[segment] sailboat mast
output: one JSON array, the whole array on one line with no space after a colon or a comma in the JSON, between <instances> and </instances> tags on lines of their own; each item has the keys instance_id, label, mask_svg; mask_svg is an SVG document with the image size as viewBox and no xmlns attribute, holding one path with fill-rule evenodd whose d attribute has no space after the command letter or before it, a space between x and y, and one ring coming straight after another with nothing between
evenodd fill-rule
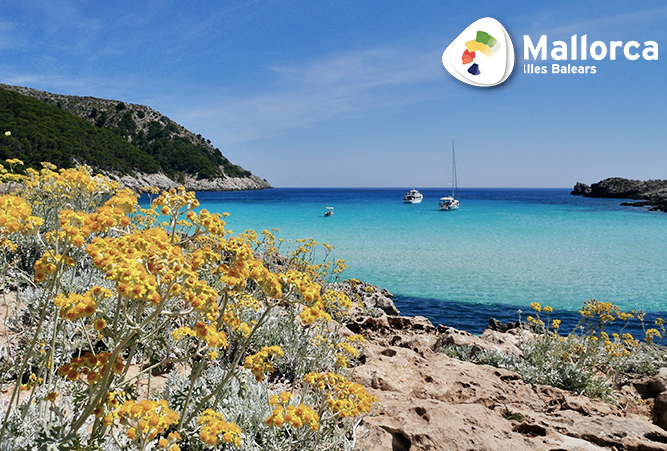
<instances>
[{"instance_id":1,"label":"sailboat mast","mask_svg":"<svg viewBox=\"0 0 667 451\"><path fill-rule=\"evenodd\" d=\"M452 197L455 198L457 186L456 164L455 156L454 139L452 142Z\"/></svg>"}]
</instances>

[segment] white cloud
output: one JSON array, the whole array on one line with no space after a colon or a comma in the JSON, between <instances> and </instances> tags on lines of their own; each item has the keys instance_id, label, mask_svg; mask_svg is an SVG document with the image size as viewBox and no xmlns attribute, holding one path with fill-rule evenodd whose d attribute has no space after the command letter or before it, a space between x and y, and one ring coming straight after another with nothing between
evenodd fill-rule
<instances>
[{"instance_id":1,"label":"white cloud","mask_svg":"<svg viewBox=\"0 0 667 451\"><path fill-rule=\"evenodd\" d=\"M426 99L427 95L418 90L421 84L432 82L443 75L438 52L414 52L409 49L391 48L358 51L337 55L299 65L276 65L271 68L274 78L270 84L257 88L263 92L241 95L231 95L211 100L200 108L182 112L180 116L186 121L197 122L210 130L218 130L220 143L230 143L263 138L282 130L304 127L320 122L344 116L348 118L374 111L417 103ZM214 133L206 133L214 138Z\"/></svg>"}]
</instances>

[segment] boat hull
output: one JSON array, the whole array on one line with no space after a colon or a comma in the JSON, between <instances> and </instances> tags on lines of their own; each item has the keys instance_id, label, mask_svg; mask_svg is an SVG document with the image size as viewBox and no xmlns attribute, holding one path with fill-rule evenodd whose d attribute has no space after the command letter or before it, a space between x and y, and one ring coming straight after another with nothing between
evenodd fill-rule
<instances>
[{"instance_id":1,"label":"boat hull","mask_svg":"<svg viewBox=\"0 0 667 451\"><path fill-rule=\"evenodd\" d=\"M422 202L423 198L417 198L415 199L404 199L403 202L407 204L417 204Z\"/></svg>"},{"instance_id":2,"label":"boat hull","mask_svg":"<svg viewBox=\"0 0 667 451\"><path fill-rule=\"evenodd\" d=\"M459 207L459 201L450 197L448 198L443 198L440 200L439 207L441 211L450 211L457 210Z\"/></svg>"},{"instance_id":3,"label":"boat hull","mask_svg":"<svg viewBox=\"0 0 667 451\"><path fill-rule=\"evenodd\" d=\"M418 190L414 189L413 189L409 191L408 191L404 197L403 200L404 203L415 204L419 203L423 200L423 196Z\"/></svg>"}]
</instances>

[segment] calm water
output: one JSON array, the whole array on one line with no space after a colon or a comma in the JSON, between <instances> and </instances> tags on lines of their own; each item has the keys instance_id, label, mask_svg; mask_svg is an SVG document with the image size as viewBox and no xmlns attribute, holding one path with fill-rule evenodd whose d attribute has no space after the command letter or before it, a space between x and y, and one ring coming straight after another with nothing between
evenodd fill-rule
<instances>
[{"instance_id":1,"label":"calm water","mask_svg":"<svg viewBox=\"0 0 667 451\"><path fill-rule=\"evenodd\" d=\"M515 321L519 307L527 312L529 303L536 301L553 306L559 317L571 317L586 299L594 298L615 303L625 309L639 308L653 312L667 311L667 214L620 206L617 199L588 199L570 195L568 189L460 189L461 209L453 212L440 212L436 202L447 190L421 190L425 197L421 204L403 204L401 200L407 189L283 189L259 191L198 193L202 206L214 212L228 212L227 227L236 233L248 229L280 229L278 236L285 239L312 238L335 245L334 257L346 259L350 267L345 274L386 288L393 293L396 304L403 314L428 316L432 321L479 332L485 327L490 316ZM323 215L326 206L335 206L335 215L326 219Z\"/></svg>"}]
</instances>

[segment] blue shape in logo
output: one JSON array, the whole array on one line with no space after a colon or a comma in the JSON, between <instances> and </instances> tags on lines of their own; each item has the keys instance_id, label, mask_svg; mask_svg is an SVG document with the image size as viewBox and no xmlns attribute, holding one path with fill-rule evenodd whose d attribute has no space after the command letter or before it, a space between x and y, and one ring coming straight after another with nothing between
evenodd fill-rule
<instances>
[{"instance_id":1,"label":"blue shape in logo","mask_svg":"<svg viewBox=\"0 0 667 451\"><path fill-rule=\"evenodd\" d=\"M473 63L469 69L466 71L472 75L478 75L481 73L479 69L479 67L477 63Z\"/></svg>"}]
</instances>

